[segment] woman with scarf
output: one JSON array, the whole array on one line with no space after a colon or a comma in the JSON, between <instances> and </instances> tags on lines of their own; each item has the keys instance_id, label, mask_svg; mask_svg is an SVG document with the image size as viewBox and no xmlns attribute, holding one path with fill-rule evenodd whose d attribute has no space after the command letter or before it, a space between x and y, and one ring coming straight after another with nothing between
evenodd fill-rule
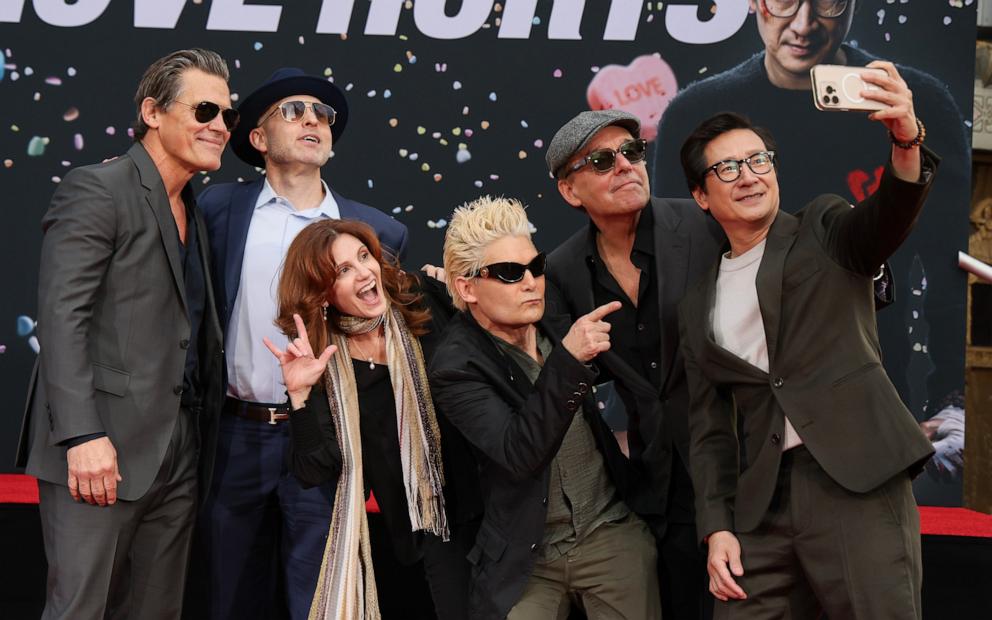
<instances>
[{"instance_id":1,"label":"woman with scarf","mask_svg":"<svg viewBox=\"0 0 992 620\"><path fill-rule=\"evenodd\" d=\"M443 306L446 296L424 294L427 287L441 288L429 278L423 284L385 259L373 230L359 221L325 220L307 226L290 245L279 285L279 314L276 322L290 340L284 352L267 339L265 343L279 360L291 406L291 469L305 486L337 481L324 556L309 617L338 620L422 617L418 609L430 609L423 577L425 570L439 618L465 618L468 567L463 558L474 540L473 522L482 509L474 490L475 467L457 432L446 432L443 463L441 436L424 369L441 321L450 314ZM380 512L369 519L365 501L373 496ZM455 540L449 543L449 514L457 524ZM464 489L457 509L451 487ZM450 477L447 507L445 495L445 463Z\"/></svg>"}]
</instances>

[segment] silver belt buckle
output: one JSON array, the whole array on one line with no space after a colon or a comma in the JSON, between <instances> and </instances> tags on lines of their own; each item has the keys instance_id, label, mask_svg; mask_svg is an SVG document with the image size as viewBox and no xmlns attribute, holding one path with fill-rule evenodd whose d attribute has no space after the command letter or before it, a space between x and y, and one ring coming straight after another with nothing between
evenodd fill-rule
<instances>
[{"instance_id":1,"label":"silver belt buckle","mask_svg":"<svg viewBox=\"0 0 992 620\"><path fill-rule=\"evenodd\" d=\"M273 407L269 407L268 410L270 414L270 417L267 423L271 425L276 425L277 423L276 413L277 409Z\"/></svg>"}]
</instances>

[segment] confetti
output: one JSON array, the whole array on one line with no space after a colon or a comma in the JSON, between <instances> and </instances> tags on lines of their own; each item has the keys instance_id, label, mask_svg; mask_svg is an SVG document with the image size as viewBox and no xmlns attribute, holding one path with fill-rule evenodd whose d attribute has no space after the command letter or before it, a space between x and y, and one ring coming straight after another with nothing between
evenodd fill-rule
<instances>
[{"instance_id":1,"label":"confetti","mask_svg":"<svg viewBox=\"0 0 992 620\"><path fill-rule=\"evenodd\" d=\"M480 126L483 130L487 130L490 126L490 125L489 121L485 120L481 121Z\"/></svg>"},{"instance_id":2,"label":"confetti","mask_svg":"<svg viewBox=\"0 0 992 620\"><path fill-rule=\"evenodd\" d=\"M397 206L392 209L392 213L397 214L401 213L402 209L400 209L402 208Z\"/></svg>"},{"instance_id":3,"label":"confetti","mask_svg":"<svg viewBox=\"0 0 992 620\"><path fill-rule=\"evenodd\" d=\"M406 158L409 153L407 149L404 148L400 148L398 152L401 157Z\"/></svg>"},{"instance_id":4,"label":"confetti","mask_svg":"<svg viewBox=\"0 0 992 620\"><path fill-rule=\"evenodd\" d=\"M525 150L520 150L517 155L520 160L527 158L527 154Z\"/></svg>"},{"instance_id":5,"label":"confetti","mask_svg":"<svg viewBox=\"0 0 992 620\"><path fill-rule=\"evenodd\" d=\"M455 90L459 90L463 87L461 82L457 80L453 82L452 87Z\"/></svg>"},{"instance_id":6,"label":"confetti","mask_svg":"<svg viewBox=\"0 0 992 620\"><path fill-rule=\"evenodd\" d=\"M436 182L440 182L442 179L442 175L439 173L435 173L433 176L434 181Z\"/></svg>"},{"instance_id":7,"label":"confetti","mask_svg":"<svg viewBox=\"0 0 992 620\"><path fill-rule=\"evenodd\" d=\"M75 77L77 74L77 70L73 67L69 66L71 67L68 67L66 72L69 77Z\"/></svg>"},{"instance_id":8,"label":"confetti","mask_svg":"<svg viewBox=\"0 0 992 620\"><path fill-rule=\"evenodd\" d=\"M369 189L372 189L374 186L373 179L368 179L367 181L367 185Z\"/></svg>"},{"instance_id":9,"label":"confetti","mask_svg":"<svg viewBox=\"0 0 992 620\"><path fill-rule=\"evenodd\" d=\"M460 135L462 131L460 127L456 127L451 130L452 135L458 136Z\"/></svg>"},{"instance_id":10,"label":"confetti","mask_svg":"<svg viewBox=\"0 0 992 620\"><path fill-rule=\"evenodd\" d=\"M32 67L28 66L26 67L25 67L23 71L25 76L29 76L33 75L34 71Z\"/></svg>"},{"instance_id":11,"label":"confetti","mask_svg":"<svg viewBox=\"0 0 992 620\"><path fill-rule=\"evenodd\" d=\"M554 78L561 78L563 74L562 70L559 68L560 69L555 69L552 74Z\"/></svg>"},{"instance_id":12,"label":"confetti","mask_svg":"<svg viewBox=\"0 0 992 620\"><path fill-rule=\"evenodd\" d=\"M413 211L414 207L412 204L411 205L407 205L404 210L407 212L409 212Z\"/></svg>"},{"instance_id":13,"label":"confetti","mask_svg":"<svg viewBox=\"0 0 992 620\"><path fill-rule=\"evenodd\" d=\"M428 163L427 164L426 162L421 165L421 170L424 172L428 172L430 171L430 167Z\"/></svg>"},{"instance_id":14,"label":"confetti","mask_svg":"<svg viewBox=\"0 0 992 620\"><path fill-rule=\"evenodd\" d=\"M899 15L898 19L898 23L901 24L905 24L909 18L905 15Z\"/></svg>"},{"instance_id":15,"label":"confetti","mask_svg":"<svg viewBox=\"0 0 992 620\"><path fill-rule=\"evenodd\" d=\"M116 134L116 129L112 126L108 126L105 130L106 134L112 136Z\"/></svg>"},{"instance_id":16,"label":"confetti","mask_svg":"<svg viewBox=\"0 0 992 620\"><path fill-rule=\"evenodd\" d=\"M543 146L543 140L539 139L538 139L533 142L534 147L537 148L542 148Z\"/></svg>"},{"instance_id":17,"label":"confetti","mask_svg":"<svg viewBox=\"0 0 992 620\"><path fill-rule=\"evenodd\" d=\"M62 86L62 81L60 77L54 76L50 76L45 79L45 83L49 85L56 86Z\"/></svg>"},{"instance_id":18,"label":"confetti","mask_svg":"<svg viewBox=\"0 0 992 620\"><path fill-rule=\"evenodd\" d=\"M395 118L390 118L388 122L389 126L394 128L398 126L398 119L394 117Z\"/></svg>"},{"instance_id":19,"label":"confetti","mask_svg":"<svg viewBox=\"0 0 992 620\"><path fill-rule=\"evenodd\" d=\"M80 114L79 110L75 107L71 107L63 113L63 120L67 122L71 122L76 120L79 118Z\"/></svg>"},{"instance_id":20,"label":"confetti","mask_svg":"<svg viewBox=\"0 0 992 620\"><path fill-rule=\"evenodd\" d=\"M490 92L488 96L489 100L493 102L497 101L497 94L494 92Z\"/></svg>"},{"instance_id":21,"label":"confetti","mask_svg":"<svg viewBox=\"0 0 992 620\"><path fill-rule=\"evenodd\" d=\"M298 40L298 44L303 45L305 44L305 39L303 35L299 35Z\"/></svg>"},{"instance_id":22,"label":"confetti","mask_svg":"<svg viewBox=\"0 0 992 620\"><path fill-rule=\"evenodd\" d=\"M414 152L409 154L409 159L412 161L417 161L419 157L418 153Z\"/></svg>"},{"instance_id":23,"label":"confetti","mask_svg":"<svg viewBox=\"0 0 992 620\"><path fill-rule=\"evenodd\" d=\"M27 155L35 157L43 155L46 147L49 143L49 138L47 137L33 136L28 143L27 151Z\"/></svg>"},{"instance_id":24,"label":"confetti","mask_svg":"<svg viewBox=\"0 0 992 620\"><path fill-rule=\"evenodd\" d=\"M35 329L36 323L33 319L25 315L19 315L16 320L16 329L18 336L27 336Z\"/></svg>"},{"instance_id":25,"label":"confetti","mask_svg":"<svg viewBox=\"0 0 992 620\"><path fill-rule=\"evenodd\" d=\"M253 45L253 49L256 51L260 51L263 47L262 43L256 41Z\"/></svg>"},{"instance_id":26,"label":"confetti","mask_svg":"<svg viewBox=\"0 0 992 620\"><path fill-rule=\"evenodd\" d=\"M480 180L475 180L474 183L475 187L480 188L483 186L483 182Z\"/></svg>"},{"instance_id":27,"label":"confetti","mask_svg":"<svg viewBox=\"0 0 992 620\"><path fill-rule=\"evenodd\" d=\"M521 127L526 128L530 127L529 126L526 120L521 120L520 123Z\"/></svg>"},{"instance_id":28,"label":"confetti","mask_svg":"<svg viewBox=\"0 0 992 620\"><path fill-rule=\"evenodd\" d=\"M421 126L418 126L416 130L418 135L424 135L427 131L425 127Z\"/></svg>"},{"instance_id":29,"label":"confetti","mask_svg":"<svg viewBox=\"0 0 992 620\"><path fill-rule=\"evenodd\" d=\"M471 158L471 153L466 149L461 149L456 152L455 158L457 163L462 164L468 162Z\"/></svg>"},{"instance_id":30,"label":"confetti","mask_svg":"<svg viewBox=\"0 0 992 620\"><path fill-rule=\"evenodd\" d=\"M401 64L400 63L396 63L393 68L393 71L397 73L402 72L403 68Z\"/></svg>"},{"instance_id":31,"label":"confetti","mask_svg":"<svg viewBox=\"0 0 992 620\"><path fill-rule=\"evenodd\" d=\"M376 90L370 90L367 92L367 96L370 98L375 97L377 93L376 94Z\"/></svg>"},{"instance_id":32,"label":"confetti","mask_svg":"<svg viewBox=\"0 0 992 620\"><path fill-rule=\"evenodd\" d=\"M383 92L383 97L384 99L388 99L390 98L392 94L390 89L385 89Z\"/></svg>"},{"instance_id":33,"label":"confetti","mask_svg":"<svg viewBox=\"0 0 992 620\"><path fill-rule=\"evenodd\" d=\"M6 168L11 168L14 164L13 160L9 159L5 159L3 163Z\"/></svg>"}]
</instances>

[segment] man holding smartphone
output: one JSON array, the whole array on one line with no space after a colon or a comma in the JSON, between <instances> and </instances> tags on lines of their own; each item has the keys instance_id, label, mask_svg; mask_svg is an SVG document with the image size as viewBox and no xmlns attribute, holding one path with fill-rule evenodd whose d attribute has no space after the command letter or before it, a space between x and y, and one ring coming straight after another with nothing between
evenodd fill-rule
<instances>
[{"instance_id":1,"label":"man holding smartphone","mask_svg":"<svg viewBox=\"0 0 992 620\"><path fill-rule=\"evenodd\" d=\"M881 157L874 124L864 112L825 113L815 109L809 70L820 63L862 68L878 58L860 47L844 43L855 19L875 20L875 13L861 0L749 0L764 49L731 69L689 85L672 101L661 120L651 182L668 195L677 195L684 182L677 151L693 127L705 118L730 108L776 134L781 152L795 163L802 153L805 169L792 168L778 179L785 209L797 208L821 193L836 192L856 203L876 190L882 174ZM896 290L894 307L883 314L879 332L887 370L913 413L922 419L927 405L962 387L964 326L965 276L956 267L956 246L935 240L936 233L953 234L949 221L965 221L970 200L970 145L963 119L945 84L929 74L900 65L898 71L913 93L915 108L931 129L927 144L942 155L944 166L930 193L932 203L941 207L924 211L921 233L914 234L890 260ZM911 289L918 289L923 297L911 294ZM956 239L965 243L963 232Z\"/></svg>"},{"instance_id":2,"label":"man holding smartphone","mask_svg":"<svg viewBox=\"0 0 992 620\"><path fill-rule=\"evenodd\" d=\"M919 521L910 481L934 452L882 368L871 281L878 268L910 234L930 189L938 158L922 145L927 131L915 115L912 94L892 63L872 62L886 74L866 74L863 80L880 88L860 94L885 106L869 118L885 125L892 144L877 191L853 208L839 195L822 194L793 215L780 211L776 145L770 133L735 113L721 113L704 121L690 134L680 153L683 170L697 204L712 215L728 237L729 249L680 304L680 339L690 391L690 450L698 532L708 548L709 589L716 598L715 618L819 617L821 610L831 618L923 618L920 597L922 578Z\"/></svg>"}]
</instances>

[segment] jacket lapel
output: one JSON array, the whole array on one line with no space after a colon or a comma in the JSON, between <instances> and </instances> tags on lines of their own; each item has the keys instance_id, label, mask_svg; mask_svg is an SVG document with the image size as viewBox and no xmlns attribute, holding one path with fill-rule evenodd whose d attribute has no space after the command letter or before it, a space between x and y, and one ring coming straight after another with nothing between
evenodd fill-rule
<instances>
[{"instance_id":1,"label":"jacket lapel","mask_svg":"<svg viewBox=\"0 0 992 620\"><path fill-rule=\"evenodd\" d=\"M780 210L770 229L756 279L757 294L764 327L769 359L771 363L775 358L781 316L782 286L785 259L795 239L799 220L794 216Z\"/></svg>"},{"instance_id":2,"label":"jacket lapel","mask_svg":"<svg viewBox=\"0 0 992 620\"><path fill-rule=\"evenodd\" d=\"M178 232L176 224L160 173L141 143L136 143L129 149L128 154L135 163L138 171L141 184L146 191L145 199L155 218L159 229L161 238L184 310L188 311L183 271L178 248Z\"/></svg>"},{"instance_id":3,"label":"jacket lapel","mask_svg":"<svg viewBox=\"0 0 992 620\"><path fill-rule=\"evenodd\" d=\"M651 207L654 215L654 246L658 301L658 310L662 317L659 359L668 375L672 373L672 361L678 346L678 333L676 321L664 319L677 318L676 314L669 315L668 306L674 308L684 294L688 273L690 242L687 237L677 232L680 220L677 214L660 200L652 197ZM667 376L663 378L662 385L667 384Z\"/></svg>"},{"instance_id":4,"label":"jacket lapel","mask_svg":"<svg viewBox=\"0 0 992 620\"><path fill-rule=\"evenodd\" d=\"M716 283L719 272L720 261L716 261L692 294L689 304L689 315L695 326L694 330L698 333L704 333L704 354L707 361L724 367L731 371L751 376L765 377L766 373L716 343L712 322L712 311L714 306ZM730 246L725 246L724 252L728 250Z\"/></svg>"},{"instance_id":5,"label":"jacket lapel","mask_svg":"<svg viewBox=\"0 0 992 620\"><path fill-rule=\"evenodd\" d=\"M264 183L264 178L253 183L239 186L232 192L229 207L230 213L228 221L227 242L228 246L227 251L223 253L226 258L226 263L223 267L225 280L224 284L228 310L228 316L224 318L229 321L238 292L248 231L258 197L262 190Z\"/></svg>"}]
</instances>

